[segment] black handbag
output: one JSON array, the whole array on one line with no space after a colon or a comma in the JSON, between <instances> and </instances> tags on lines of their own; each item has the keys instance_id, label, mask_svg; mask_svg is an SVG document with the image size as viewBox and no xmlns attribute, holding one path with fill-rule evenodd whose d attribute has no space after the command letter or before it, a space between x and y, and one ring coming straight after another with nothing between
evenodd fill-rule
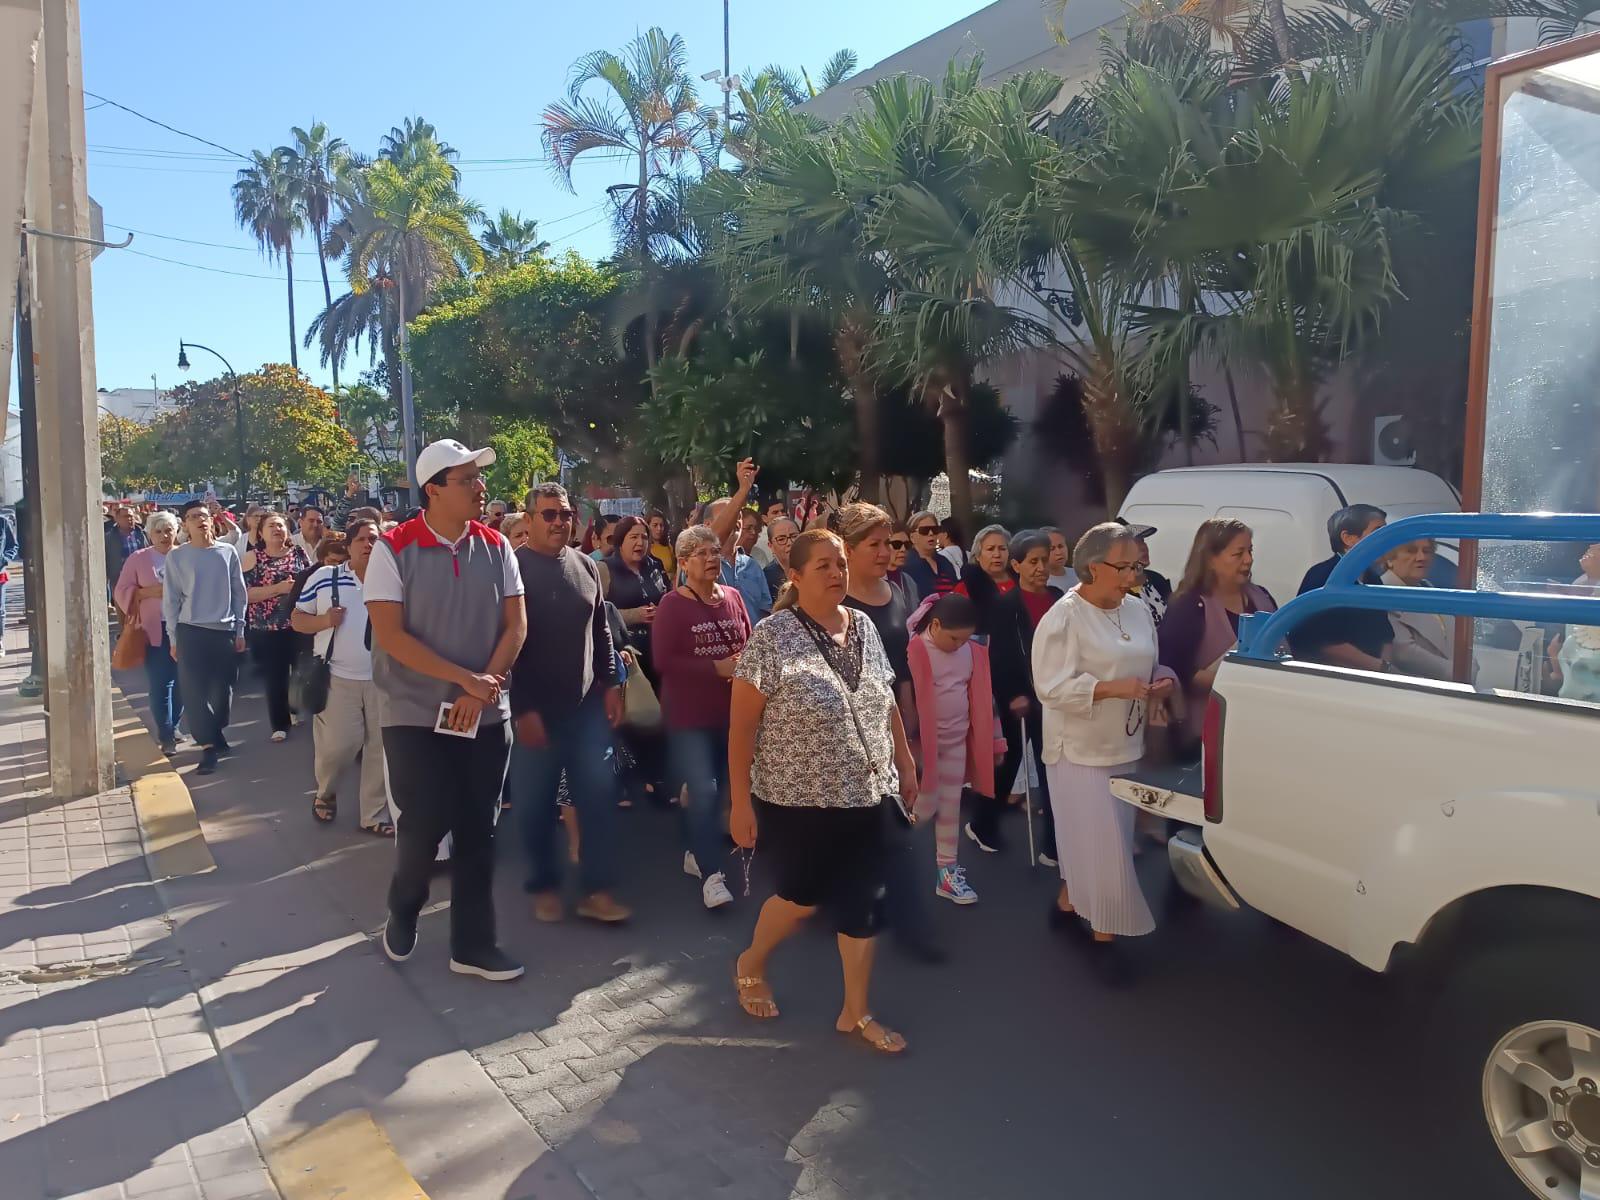
<instances>
[{"instance_id":1,"label":"black handbag","mask_svg":"<svg viewBox=\"0 0 1600 1200\"><path fill-rule=\"evenodd\" d=\"M289 681L289 698L291 709L303 715L317 715L326 708L331 684L331 660L338 629L336 625L332 628L326 654L319 657L310 646L298 656L291 670ZM338 567L334 566L331 607L339 607Z\"/></svg>"}]
</instances>

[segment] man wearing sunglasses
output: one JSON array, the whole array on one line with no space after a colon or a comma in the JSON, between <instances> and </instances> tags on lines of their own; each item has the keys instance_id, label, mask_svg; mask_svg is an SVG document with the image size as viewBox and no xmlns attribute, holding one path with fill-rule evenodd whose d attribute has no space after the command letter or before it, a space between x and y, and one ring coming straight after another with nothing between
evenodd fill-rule
<instances>
[{"instance_id":1,"label":"man wearing sunglasses","mask_svg":"<svg viewBox=\"0 0 1600 1200\"><path fill-rule=\"evenodd\" d=\"M604 923L624 922L632 913L610 893L615 881L616 782L610 759L613 730L623 716L622 694L598 564L568 544L576 517L567 492L558 484L540 484L529 492L525 504L530 537L517 556L524 581L530 633L513 671L511 702L515 733L509 781L529 863L525 889L532 894L534 917L543 922L561 921L565 914L561 893L565 855L556 853L557 791L564 770L581 831L579 916Z\"/></svg>"},{"instance_id":2,"label":"man wearing sunglasses","mask_svg":"<svg viewBox=\"0 0 1600 1200\"><path fill-rule=\"evenodd\" d=\"M924 598L953 591L959 583L959 575L954 564L939 552L940 523L936 515L928 511L915 513L908 523L910 546L903 572L915 585L918 595Z\"/></svg>"},{"instance_id":3,"label":"man wearing sunglasses","mask_svg":"<svg viewBox=\"0 0 1600 1200\"><path fill-rule=\"evenodd\" d=\"M380 717L390 805L396 819L396 865L388 896L389 917L382 937L384 952L397 963L410 957L418 941L417 919L428 898L429 880L440 844L448 835L451 847L450 970L499 982L520 977L524 968L497 947L492 890L495 821L506 769L509 743L506 679L527 631L520 569L505 538L482 523L486 490L481 470L496 460L494 449L472 449L448 438L427 445L417 457L416 478L422 497L422 512L382 535L371 555L362 589L373 637L373 677L382 698Z\"/></svg>"}]
</instances>

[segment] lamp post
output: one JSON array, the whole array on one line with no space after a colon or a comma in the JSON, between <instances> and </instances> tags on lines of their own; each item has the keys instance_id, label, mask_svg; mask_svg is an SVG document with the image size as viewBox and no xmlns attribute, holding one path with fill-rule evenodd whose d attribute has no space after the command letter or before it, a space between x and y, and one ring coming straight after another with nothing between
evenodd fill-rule
<instances>
[{"instance_id":1,"label":"lamp post","mask_svg":"<svg viewBox=\"0 0 1600 1200\"><path fill-rule=\"evenodd\" d=\"M236 373L229 362L217 351L207 346L180 340L180 352L177 363L179 369L186 372L191 368L185 349L192 348L208 352L222 362L231 380L236 419L237 453L238 457L236 486L238 510L242 517L245 508L247 483L245 441L240 384Z\"/></svg>"}]
</instances>

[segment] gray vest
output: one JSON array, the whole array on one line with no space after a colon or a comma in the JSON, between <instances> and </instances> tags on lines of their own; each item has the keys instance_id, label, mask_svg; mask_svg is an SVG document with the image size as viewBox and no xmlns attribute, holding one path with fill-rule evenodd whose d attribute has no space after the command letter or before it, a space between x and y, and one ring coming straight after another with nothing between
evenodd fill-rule
<instances>
[{"instance_id":1,"label":"gray vest","mask_svg":"<svg viewBox=\"0 0 1600 1200\"><path fill-rule=\"evenodd\" d=\"M454 552L434 535L420 515L381 535L396 558L403 587L403 619L406 630L443 658L476 673L485 670L500 635L506 559L512 554L508 542L497 532L474 520ZM434 726L441 703L455 700L461 693L457 686L410 669L384 653L376 643L372 646L374 679L382 696L381 723L385 726ZM509 689L503 689L498 707L485 707L482 720L488 723L503 721L509 716Z\"/></svg>"}]
</instances>

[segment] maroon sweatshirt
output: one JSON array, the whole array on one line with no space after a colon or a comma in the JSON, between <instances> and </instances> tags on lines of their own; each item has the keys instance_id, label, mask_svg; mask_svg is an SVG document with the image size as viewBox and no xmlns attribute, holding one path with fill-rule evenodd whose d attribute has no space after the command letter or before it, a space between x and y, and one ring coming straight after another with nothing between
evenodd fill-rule
<instances>
[{"instance_id":1,"label":"maroon sweatshirt","mask_svg":"<svg viewBox=\"0 0 1600 1200\"><path fill-rule=\"evenodd\" d=\"M723 585L721 602L709 605L676 589L660 599L652 629L652 659L661 683L661 700L665 726L669 729L726 729L729 723L731 680L716 673L715 661L739 654L750 637L752 626L744 603L736 588Z\"/></svg>"}]
</instances>

